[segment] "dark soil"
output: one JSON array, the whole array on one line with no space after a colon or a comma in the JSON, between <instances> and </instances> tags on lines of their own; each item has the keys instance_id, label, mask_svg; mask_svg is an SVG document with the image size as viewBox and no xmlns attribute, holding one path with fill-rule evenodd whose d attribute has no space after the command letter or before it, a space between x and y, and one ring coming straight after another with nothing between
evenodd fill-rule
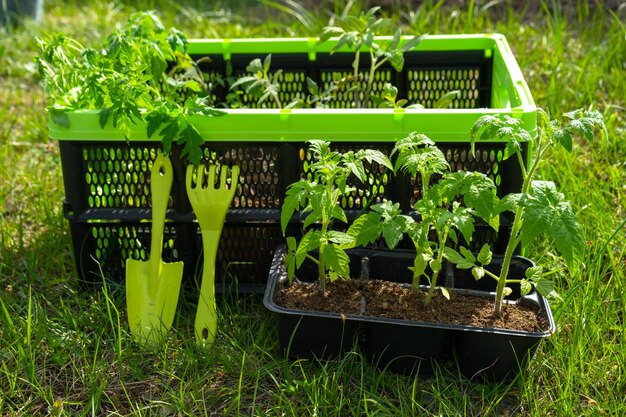
<instances>
[{"instance_id":1,"label":"dark soil","mask_svg":"<svg viewBox=\"0 0 626 417\"><path fill-rule=\"evenodd\" d=\"M452 299L448 300L438 291L428 305L424 307L425 292L414 292L408 287L391 282L378 280L364 281L351 280L345 281L340 280L333 283L327 283L327 292L321 293L317 284L298 282L280 289L275 302L282 307L293 309L332 312L343 314L361 315L439 323L454 324L535 332L548 330L549 326L547 318L536 308L526 305L505 305L502 316L497 318L493 317L493 298L488 298L450 293Z\"/></svg>"},{"instance_id":2,"label":"dark soil","mask_svg":"<svg viewBox=\"0 0 626 417\"><path fill-rule=\"evenodd\" d=\"M364 307L363 301L364 299L363 294L364 282L356 280L340 280L332 283L327 283L325 293L319 292L319 285L315 283L295 282L290 286L283 287L278 293L276 299L276 303L285 308L301 310L310 310L326 312L334 312L342 314L349 314L356 315L361 314Z\"/></svg>"}]
</instances>

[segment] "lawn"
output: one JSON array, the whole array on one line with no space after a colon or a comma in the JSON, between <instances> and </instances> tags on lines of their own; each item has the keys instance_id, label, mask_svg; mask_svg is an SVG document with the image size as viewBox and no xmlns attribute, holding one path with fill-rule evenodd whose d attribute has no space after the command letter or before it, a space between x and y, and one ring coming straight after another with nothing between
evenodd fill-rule
<instances>
[{"instance_id":1,"label":"lawn","mask_svg":"<svg viewBox=\"0 0 626 417\"><path fill-rule=\"evenodd\" d=\"M184 291L171 335L163 345L148 352L134 343L126 322L123 286L105 286L102 291L87 290L77 282L68 223L63 216L63 183L57 144L47 138L46 100L32 59L38 54L36 36L61 30L87 43L97 39L137 10L156 9L166 24L176 26L192 38L211 37L309 36L317 33L346 2L363 8L362 1L302 1L303 8L294 1L215 1L185 0L175 3L157 0L121 1L48 0L45 4L43 21L0 31L0 304L0 416L151 415L267 415L322 416L403 415L518 416L626 415L626 338L624 318L626 303L626 3L579 0L561 8L558 2L450 1L427 0L420 6L400 1L384 1L384 12L407 32L436 34L498 32L506 35L537 104L556 115L575 108L595 106L604 116L609 136L591 143L576 141L572 155L558 152L540 170L541 177L555 181L570 198L583 228L587 244L581 269L568 272L545 240L527 249L533 259L556 270L562 300L551 303L558 331L538 349L532 366L509 383L488 383L462 378L454 366L442 368L432 378L413 378L380 372L355 352L327 363L285 361L278 349L275 318L263 307L260 295L222 296L218 301L220 333L212 350L202 351L194 343L193 325L197 296L190 290Z\"/></svg>"}]
</instances>

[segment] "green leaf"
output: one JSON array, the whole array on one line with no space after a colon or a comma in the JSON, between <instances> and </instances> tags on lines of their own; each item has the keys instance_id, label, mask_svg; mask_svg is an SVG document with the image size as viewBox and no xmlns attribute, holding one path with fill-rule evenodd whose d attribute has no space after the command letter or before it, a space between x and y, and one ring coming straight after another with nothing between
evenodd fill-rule
<instances>
[{"instance_id":1,"label":"green leaf","mask_svg":"<svg viewBox=\"0 0 626 417\"><path fill-rule=\"evenodd\" d=\"M307 88L308 90L311 95L319 95L320 92L317 83L309 77L306 78Z\"/></svg>"},{"instance_id":2,"label":"green leaf","mask_svg":"<svg viewBox=\"0 0 626 417\"><path fill-rule=\"evenodd\" d=\"M352 222L347 232L350 235L354 237L356 246L365 246L376 241L380 236L382 232L381 216L377 213L370 212L360 216Z\"/></svg>"},{"instance_id":3,"label":"green leaf","mask_svg":"<svg viewBox=\"0 0 626 417\"><path fill-rule=\"evenodd\" d=\"M489 246L489 244L485 243L482 247L477 256L477 259L479 263L483 266L485 266L489 265L492 261L492 252Z\"/></svg>"},{"instance_id":4,"label":"green leaf","mask_svg":"<svg viewBox=\"0 0 626 417\"><path fill-rule=\"evenodd\" d=\"M255 74L259 72L263 72L264 66L260 58L255 58L250 62L246 68L246 70L250 73Z\"/></svg>"},{"instance_id":5,"label":"green leaf","mask_svg":"<svg viewBox=\"0 0 626 417\"><path fill-rule=\"evenodd\" d=\"M450 224L460 231L466 243L470 244L474 230L474 220L473 216L469 210L461 206L457 206L454 210L454 212L448 212L447 210L443 210L443 214L439 215L436 221L436 227L440 230L443 228L444 224Z\"/></svg>"},{"instance_id":6,"label":"green leaf","mask_svg":"<svg viewBox=\"0 0 626 417\"><path fill-rule=\"evenodd\" d=\"M49 111L53 122L65 128L69 128L70 127L70 123L69 118L66 112L60 109L51 108Z\"/></svg>"},{"instance_id":7,"label":"green leaf","mask_svg":"<svg viewBox=\"0 0 626 417\"><path fill-rule=\"evenodd\" d=\"M535 266L528 268L525 272L525 277L530 281L535 282L542 278L543 274L543 267L541 266Z\"/></svg>"},{"instance_id":8,"label":"green leaf","mask_svg":"<svg viewBox=\"0 0 626 417\"><path fill-rule=\"evenodd\" d=\"M232 90L239 86L241 86L246 87L252 83L256 82L258 80L256 77L250 76L243 76L239 78L236 81L230 85L230 89Z\"/></svg>"},{"instance_id":9,"label":"green leaf","mask_svg":"<svg viewBox=\"0 0 626 417\"><path fill-rule=\"evenodd\" d=\"M411 219L407 218L406 233L412 241L417 249L424 248L428 246L428 236L430 227L429 223L416 222Z\"/></svg>"},{"instance_id":10,"label":"green leaf","mask_svg":"<svg viewBox=\"0 0 626 417\"><path fill-rule=\"evenodd\" d=\"M327 201L329 197L326 193L326 190L323 184L310 183L307 192L306 196L308 203L305 210L308 211L312 211L316 217L316 221L324 221L322 212L323 208L327 207ZM329 213L325 216L329 217Z\"/></svg>"},{"instance_id":11,"label":"green leaf","mask_svg":"<svg viewBox=\"0 0 626 417\"><path fill-rule=\"evenodd\" d=\"M400 48L404 52L412 50L427 36L425 35L418 35L420 36L415 36L412 38L403 43Z\"/></svg>"},{"instance_id":12,"label":"green leaf","mask_svg":"<svg viewBox=\"0 0 626 417\"><path fill-rule=\"evenodd\" d=\"M474 155L475 145L475 140L493 140L498 139L507 141L504 156L504 160L521 150L521 143L533 140L530 135L524 128L520 120L504 115L500 118L495 116L487 115L478 119L473 126L470 132L470 138L471 154Z\"/></svg>"},{"instance_id":13,"label":"green leaf","mask_svg":"<svg viewBox=\"0 0 626 417\"><path fill-rule=\"evenodd\" d=\"M522 151L522 147L520 142L516 140L511 140L506 144L503 159L506 160L517 153Z\"/></svg>"},{"instance_id":14,"label":"green leaf","mask_svg":"<svg viewBox=\"0 0 626 417\"><path fill-rule=\"evenodd\" d=\"M428 265L430 258L427 254L421 251L418 251L414 260L413 269L413 273L414 281L419 279L425 272Z\"/></svg>"},{"instance_id":15,"label":"green leaf","mask_svg":"<svg viewBox=\"0 0 626 417\"><path fill-rule=\"evenodd\" d=\"M442 267L442 262L436 259L432 259L429 261L429 265L432 271L433 271L433 275L436 275L441 271Z\"/></svg>"},{"instance_id":16,"label":"green leaf","mask_svg":"<svg viewBox=\"0 0 626 417\"><path fill-rule=\"evenodd\" d=\"M440 290L443 296L448 300L450 300L450 294L447 288L443 287L439 287Z\"/></svg>"},{"instance_id":17,"label":"green leaf","mask_svg":"<svg viewBox=\"0 0 626 417\"><path fill-rule=\"evenodd\" d=\"M179 128L178 119L174 118L162 128L159 134L162 137L163 149L165 153L169 153L171 150L171 146L178 136Z\"/></svg>"},{"instance_id":18,"label":"green leaf","mask_svg":"<svg viewBox=\"0 0 626 417\"><path fill-rule=\"evenodd\" d=\"M340 27L334 26L328 26L323 28L322 33L320 36L318 43L323 43L327 41L332 37L340 36L341 35L345 33L344 29Z\"/></svg>"},{"instance_id":19,"label":"green leaf","mask_svg":"<svg viewBox=\"0 0 626 417\"><path fill-rule=\"evenodd\" d=\"M343 249L347 249L351 248L355 246L355 238L352 236L350 234L338 231L328 231L327 236L328 240L333 243L340 246Z\"/></svg>"},{"instance_id":20,"label":"green leaf","mask_svg":"<svg viewBox=\"0 0 626 417\"><path fill-rule=\"evenodd\" d=\"M444 109L449 107L453 102L456 98L460 97L461 92L459 91L461 90L453 90L448 92L443 95L434 103L433 108L440 109Z\"/></svg>"},{"instance_id":21,"label":"green leaf","mask_svg":"<svg viewBox=\"0 0 626 417\"><path fill-rule=\"evenodd\" d=\"M522 279L520 283L520 293L522 296L527 295L532 291L533 286L528 280L524 279Z\"/></svg>"},{"instance_id":22,"label":"green leaf","mask_svg":"<svg viewBox=\"0 0 626 417\"><path fill-rule=\"evenodd\" d=\"M372 149L361 149L356 153L356 158L360 160L364 159L371 164L372 162L376 162L376 163L389 169L393 169L393 165L389 159L385 154L380 151Z\"/></svg>"},{"instance_id":23,"label":"green leaf","mask_svg":"<svg viewBox=\"0 0 626 417\"><path fill-rule=\"evenodd\" d=\"M401 72L403 68L405 60L403 55L401 51L390 51L385 54L391 65L397 72Z\"/></svg>"},{"instance_id":24,"label":"green leaf","mask_svg":"<svg viewBox=\"0 0 626 417\"><path fill-rule=\"evenodd\" d=\"M332 210L331 214L331 218L336 219L344 223L348 223L348 220L344 210L341 206L337 205L335 205Z\"/></svg>"},{"instance_id":25,"label":"green leaf","mask_svg":"<svg viewBox=\"0 0 626 417\"><path fill-rule=\"evenodd\" d=\"M306 229L320 220L318 214L314 212L311 212L305 219L303 223L303 229ZM306 208L305 210L302 211L306 211Z\"/></svg>"},{"instance_id":26,"label":"green leaf","mask_svg":"<svg viewBox=\"0 0 626 417\"><path fill-rule=\"evenodd\" d=\"M288 275L288 280L291 285L295 272L296 267L295 265L296 241L294 237L287 237L286 241L288 249L285 259Z\"/></svg>"},{"instance_id":27,"label":"green leaf","mask_svg":"<svg viewBox=\"0 0 626 417\"><path fill-rule=\"evenodd\" d=\"M368 11L364 14L362 16L364 20L368 21L375 17L376 13L381 10L381 7L379 6L374 6L367 10ZM379 21L381 20L383 19L379 19Z\"/></svg>"},{"instance_id":28,"label":"green leaf","mask_svg":"<svg viewBox=\"0 0 626 417\"><path fill-rule=\"evenodd\" d=\"M402 33L400 29L397 29L394 33L391 43L388 46L388 50L393 50L398 49L399 43L400 45L401 37Z\"/></svg>"},{"instance_id":29,"label":"green leaf","mask_svg":"<svg viewBox=\"0 0 626 417\"><path fill-rule=\"evenodd\" d=\"M578 109L578 110L571 111L564 114L564 118L568 121L567 128L581 135L591 142L594 140L594 131L599 130L607 136L607 133L603 118L600 112L593 110Z\"/></svg>"},{"instance_id":30,"label":"green leaf","mask_svg":"<svg viewBox=\"0 0 626 417\"><path fill-rule=\"evenodd\" d=\"M569 130L564 128L556 130L551 137L566 150L569 152L571 152L573 148L573 139L571 134Z\"/></svg>"},{"instance_id":31,"label":"green leaf","mask_svg":"<svg viewBox=\"0 0 626 417\"><path fill-rule=\"evenodd\" d=\"M268 54L265 58L263 62L263 72L268 74L271 66L271 54Z\"/></svg>"},{"instance_id":32,"label":"green leaf","mask_svg":"<svg viewBox=\"0 0 626 417\"><path fill-rule=\"evenodd\" d=\"M450 168L444 154L435 146L428 145L424 147L416 146L417 147L404 146L400 148L398 156L396 159L395 168L396 172L400 170L408 173L414 176L419 173L423 177L427 176L429 177L434 174L441 174ZM403 144L397 144L395 149Z\"/></svg>"},{"instance_id":33,"label":"green leaf","mask_svg":"<svg viewBox=\"0 0 626 417\"><path fill-rule=\"evenodd\" d=\"M314 230L310 230L303 236L299 244L295 253L295 258L296 266L298 269L306 258L307 254L316 249L320 247L322 238L321 232Z\"/></svg>"},{"instance_id":34,"label":"green leaf","mask_svg":"<svg viewBox=\"0 0 626 417\"><path fill-rule=\"evenodd\" d=\"M280 219L282 232L285 233L288 224L293 214L301 208L305 206L311 185L309 182L302 180L292 184L287 188L281 209L281 217Z\"/></svg>"},{"instance_id":35,"label":"green leaf","mask_svg":"<svg viewBox=\"0 0 626 417\"><path fill-rule=\"evenodd\" d=\"M485 272L484 268L476 266L472 268L472 274L475 280L477 281L483 278L485 274Z\"/></svg>"},{"instance_id":36,"label":"green leaf","mask_svg":"<svg viewBox=\"0 0 626 417\"><path fill-rule=\"evenodd\" d=\"M466 207L473 209L474 213L484 220L496 230L498 230L499 224L499 215L498 204L499 200L496 195L496 187L492 180L484 174L476 172L469 172L464 175L458 173L455 177L460 178L460 193L463 197L463 201ZM451 196L446 196L450 199Z\"/></svg>"},{"instance_id":37,"label":"green leaf","mask_svg":"<svg viewBox=\"0 0 626 417\"><path fill-rule=\"evenodd\" d=\"M187 125L178 141L179 144L183 144L183 148L181 152L181 157L187 157L192 164L197 166L199 164L202 157L202 153L201 146L204 142L204 141L197 129L191 124L187 124Z\"/></svg>"},{"instance_id":38,"label":"green leaf","mask_svg":"<svg viewBox=\"0 0 626 417\"><path fill-rule=\"evenodd\" d=\"M374 35L372 32L368 32L364 34L362 38L362 44L366 45L369 48L373 48L374 39Z\"/></svg>"},{"instance_id":39,"label":"green leaf","mask_svg":"<svg viewBox=\"0 0 626 417\"><path fill-rule=\"evenodd\" d=\"M157 112L153 113L150 113L146 118L148 123L147 128L147 134L148 138L151 138L161 125L163 121L163 115L160 113L155 113Z\"/></svg>"},{"instance_id":40,"label":"green leaf","mask_svg":"<svg viewBox=\"0 0 626 417\"><path fill-rule=\"evenodd\" d=\"M444 251L444 258L450 262L456 265L457 268L462 269L472 269L475 265L471 262L470 262L464 257L459 253L453 249L445 246Z\"/></svg>"},{"instance_id":41,"label":"green leaf","mask_svg":"<svg viewBox=\"0 0 626 417\"><path fill-rule=\"evenodd\" d=\"M388 247L392 249L395 248L402 238L404 231L404 225L401 219L397 218L390 221L384 223L382 227L382 235Z\"/></svg>"},{"instance_id":42,"label":"green leaf","mask_svg":"<svg viewBox=\"0 0 626 417\"><path fill-rule=\"evenodd\" d=\"M499 200L496 208L496 212L500 212L508 211L514 213L516 212L519 206L519 203L522 198L522 193L512 193L507 195Z\"/></svg>"},{"instance_id":43,"label":"green leaf","mask_svg":"<svg viewBox=\"0 0 626 417\"><path fill-rule=\"evenodd\" d=\"M326 264L329 269L336 272L341 276L346 279L350 278L349 265L349 258L345 251L338 247L332 244L324 245L324 248L322 254Z\"/></svg>"},{"instance_id":44,"label":"green leaf","mask_svg":"<svg viewBox=\"0 0 626 417\"><path fill-rule=\"evenodd\" d=\"M109 118L112 113L112 109L109 107L108 108L104 108L100 110L99 115L99 123L101 128L103 130L107 123Z\"/></svg>"},{"instance_id":45,"label":"green leaf","mask_svg":"<svg viewBox=\"0 0 626 417\"><path fill-rule=\"evenodd\" d=\"M405 149L411 151L411 150L423 147L435 145L435 144L428 136L414 132L412 132L406 137L397 141L393 148L391 152L391 156L397 153L404 151Z\"/></svg>"},{"instance_id":46,"label":"green leaf","mask_svg":"<svg viewBox=\"0 0 626 417\"><path fill-rule=\"evenodd\" d=\"M570 270L574 269L580 261L584 247L584 243L581 226L577 222L569 202L565 201L564 195L558 192L554 183L549 181L533 181L531 185L531 194L524 197L520 203L524 208L522 219L522 244L526 246L532 242L536 237L544 233L553 239L556 247L565 260Z\"/></svg>"},{"instance_id":47,"label":"green leaf","mask_svg":"<svg viewBox=\"0 0 626 417\"><path fill-rule=\"evenodd\" d=\"M556 290L553 281L547 278L543 277L538 280L534 282L535 287L539 293L545 297L554 299L563 300Z\"/></svg>"},{"instance_id":48,"label":"green leaf","mask_svg":"<svg viewBox=\"0 0 626 417\"><path fill-rule=\"evenodd\" d=\"M346 33L343 33L339 38L337 42L333 47L331 51L331 53L333 53L340 49L341 49L342 46L346 45L350 47L352 47L355 43L356 38L357 34L356 32L350 32Z\"/></svg>"},{"instance_id":49,"label":"green leaf","mask_svg":"<svg viewBox=\"0 0 626 417\"><path fill-rule=\"evenodd\" d=\"M161 79L161 77L167 69L167 63L163 57L157 55L153 55L151 61L151 70L150 72L154 81L157 82ZM155 45L155 49L159 47Z\"/></svg>"},{"instance_id":50,"label":"green leaf","mask_svg":"<svg viewBox=\"0 0 626 417\"><path fill-rule=\"evenodd\" d=\"M362 160L354 158L353 160L345 162L346 167L363 183L367 181L367 174L364 166Z\"/></svg>"},{"instance_id":51,"label":"green leaf","mask_svg":"<svg viewBox=\"0 0 626 417\"><path fill-rule=\"evenodd\" d=\"M461 254L469 263L474 264L475 264L476 260L475 256L471 253L471 251L466 248L462 246L459 249L459 250Z\"/></svg>"}]
</instances>

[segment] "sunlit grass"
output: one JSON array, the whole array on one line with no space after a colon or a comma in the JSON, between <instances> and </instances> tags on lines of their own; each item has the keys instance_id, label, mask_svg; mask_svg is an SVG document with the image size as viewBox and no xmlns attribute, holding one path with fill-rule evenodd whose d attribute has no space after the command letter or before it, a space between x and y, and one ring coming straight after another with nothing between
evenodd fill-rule
<instances>
[{"instance_id":1,"label":"sunlit grass","mask_svg":"<svg viewBox=\"0 0 626 417\"><path fill-rule=\"evenodd\" d=\"M541 177L555 181L571 200L584 229L587 246L583 270L558 274L564 302L552 304L558 326L555 335L539 348L532 366L515 381L504 384L487 384L462 378L451 364L432 378L421 379L381 373L354 351L338 361L323 364L286 361L279 352L274 319L264 308L258 296L235 296L218 299L220 333L212 350L205 352L195 346L192 324L197 301L193 288L184 292L169 340L151 352L134 345L126 324L123 289L107 287L107 291L84 291L75 280L69 228L62 211L63 185L57 144L48 140L44 96L32 60L37 53L36 36L59 29L88 42L101 36L137 9L157 9L166 24L181 27L190 37L289 36L314 34L349 2L354 9L364 6L359 2L322 1L319 8L279 10L271 4L291 5L286 1L215 1L210 3L190 0L176 3L155 0L94 2L47 0L44 19L0 34L0 298L0 415L300 415L537 415L626 415L626 356L624 326L626 252L626 133L625 129L626 91L626 7L611 10L600 2L579 2L557 11L549 0L534 7L502 2L467 1L459 4L430 0L411 10L404 1L383 11L407 32L450 33L500 32L506 35L538 105L554 114L593 104L605 115L609 137L591 144L577 142L572 156L558 152L541 168ZM544 241L530 248L530 255L544 264L566 271Z\"/></svg>"}]
</instances>

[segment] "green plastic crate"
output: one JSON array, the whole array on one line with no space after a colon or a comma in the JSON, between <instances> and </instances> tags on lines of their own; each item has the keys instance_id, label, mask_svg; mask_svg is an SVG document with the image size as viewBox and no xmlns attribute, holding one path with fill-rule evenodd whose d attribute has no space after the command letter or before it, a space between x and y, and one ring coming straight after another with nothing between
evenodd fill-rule
<instances>
[{"instance_id":1,"label":"green plastic crate","mask_svg":"<svg viewBox=\"0 0 626 417\"><path fill-rule=\"evenodd\" d=\"M377 72L374 82L374 94L388 81L399 89L398 97L423 104L425 109L362 109L344 108L351 98L340 96L332 103L333 109L293 109L255 108L225 110L225 117L196 117L192 121L205 140L204 161L241 166L240 183L228 216L218 255L218 265L227 286L236 286L239 291L260 290L264 285L273 249L283 239L278 223L280 206L286 187L305 174L308 160L305 141L312 139L329 140L339 149L376 148L388 154L396 141L415 131L429 135L444 152L454 168L481 171L494 179L501 195L521 189L520 168L514 160L503 161L504 144L497 140L481 142L476 157L469 156L469 131L476 120L483 115L508 115L518 118L531 135L536 135L536 108L528 87L504 37L493 35L428 36L412 51L405 53L405 65L402 73L384 66ZM147 138L145 123L134 125L128 142L121 132L110 125L100 128L97 109L68 112L69 129L49 121L50 137L60 143L65 189L65 213L70 223L79 277L88 282L101 282L100 268L111 281L123 282L123 266L127 257L148 258L150 213L149 172L160 143L158 137ZM343 74L351 70L353 53L341 50L331 56L332 41L319 45L316 39L231 39L231 40L190 40L189 52L194 58L211 57L210 63L201 65L209 77L225 75L227 66L236 74L243 74L250 60L272 54L272 70L283 69L281 97L285 103L306 89L305 77L312 77L321 87L336 73ZM195 275L201 262L200 239L184 186L185 165L173 151L175 178L168 214L168 233L163 253L166 260L184 260L187 275ZM407 212L418 196L417 178L383 176L378 166L372 166L370 184L355 184L358 189L341 204L354 216L366 205L387 198L398 201ZM448 110L427 108L450 89L462 91ZM478 226L477 245L488 241L498 252L502 237ZM213 91L218 101L228 90ZM369 64L363 56L362 69Z\"/></svg>"}]
</instances>

